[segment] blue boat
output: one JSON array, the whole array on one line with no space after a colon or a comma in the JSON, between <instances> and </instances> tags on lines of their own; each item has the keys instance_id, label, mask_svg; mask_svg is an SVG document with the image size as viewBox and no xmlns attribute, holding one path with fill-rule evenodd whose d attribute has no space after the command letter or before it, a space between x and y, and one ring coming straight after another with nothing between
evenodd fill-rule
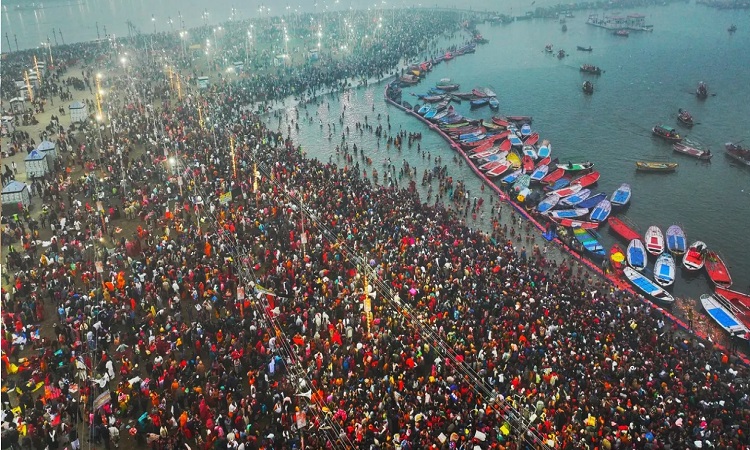
<instances>
[{"instance_id":1,"label":"blue boat","mask_svg":"<svg viewBox=\"0 0 750 450\"><path fill-rule=\"evenodd\" d=\"M674 302L674 298L662 288L652 281L640 273L630 267L625 267L623 271L624 275L641 291L647 295L657 300L670 303Z\"/></svg>"},{"instance_id":2,"label":"blue boat","mask_svg":"<svg viewBox=\"0 0 750 450\"><path fill-rule=\"evenodd\" d=\"M645 247L643 243L640 239L633 239L629 244L626 251L627 260L629 265L635 269L639 271L643 270L646 266L647 262L647 259Z\"/></svg>"},{"instance_id":3,"label":"blue boat","mask_svg":"<svg viewBox=\"0 0 750 450\"><path fill-rule=\"evenodd\" d=\"M529 136L531 133L531 128L529 124L523 124L521 128L521 136L524 137Z\"/></svg>"},{"instance_id":4,"label":"blue boat","mask_svg":"<svg viewBox=\"0 0 750 450\"><path fill-rule=\"evenodd\" d=\"M523 173L523 169L518 169L501 179L501 183L506 184L511 184L515 182Z\"/></svg>"},{"instance_id":5,"label":"blue boat","mask_svg":"<svg viewBox=\"0 0 750 450\"><path fill-rule=\"evenodd\" d=\"M559 195L553 194L548 196L540 202L537 206L537 212L543 213L550 210L555 207L560 199Z\"/></svg>"},{"instance_id":6,"label":"blue boat","mask_svg":"<svg viewBox=\"0 0 750 450\"><path fill-rule=\"evenodd\" d=\"M538 158L542 159L550 156L551 152L551 145L549 144L544 144L538 148L537 154Z\"/></svg>"},{"instance_id":7,"label":"blue boat","mask_svg":"<svg viewBox=\"0 0 750 450\"><path fill-rule=\"evenodd\" d=\"M482 98L480 99L472 100L470 103L472 109L483 107L488 105L489 103L489 99L487 98Z\"/></svg>"},{"instance_id":8,"label":"blue boat","mask_svg":"<svg viewBox=\"0 0 750 450\"><path fill-rule=\"evenodd\" d=\"M431 109L423 116L427 119L431 119L434 118L438 111L437 109Z\"/></svg>"},{"instance_id":9,"label":"blue boat","mask_svg":"<svg viewBox=\"0 0 750 450\"><path fill-rule=\"evenodd\" d=\"M419 109L417 112L418 114L423 116L428 112L431 110L431 106L426 104L419 108Z\"/></svg>"},{"instance_id":10,"label":"blue boat","mask_svg":"<svg viewBox=\"0 0 750 450\"><path fill-rule=\"evenodd\" d=\"M609 200L603 199L594 208L591 213L590 218L592 222L604 222L609 216L611 212L611 204Z\"/></svg>"},{"instance_id":11,"label":"blue boat","mask_svg":"<svg viewBox=\"0 0 750 450\"><path fill-rule=\"evenodd\" d=\"M548 174L549 168L547 165L542 165L538 167L537 167L531 175L531 181L534 182L540 182L542 178Z\"/></svg>"},{"instance_id":12,"label":"blue boat","mask_svg":"<svg viewBox=\"0 0 750 450\"><path fill-rule=\"evenodd\" d=\"M673 257L667 253L663 253L658 257L654 267L654 281L664 287L669 286L675 282L675 261Z\"/></svg>"},{"instance_id":13,"label":"blue boat","mask_svg":"<svg viewBox=\"0 0 750 450\"><path fill-rule=\"evenodd\" d=\"M580 191L572 195L561 200L561 205L574 206L587 199L591 194L591 190L585 188Z\"/></svg>"},{"instance_id":14,"label":"blue boat","mask_svg":"<svg viewBox=\"0 0 750 450\"><path fill-rule=\"evenodd\" d=\"M631 188L629 184L623 183L613 194L611 198L611 202L612 206L616 207L620 207L624 206L628 204L631 198Z\"/></svg>"},{"instance_id":15,"label":"blue boat","mask_svg":"<svg viewBox=\"0 0 750 450\"><path fill-rule=\"evenodd\" d=\"M593 208L597 206L602 200L606 199L607 195L606 193L599 193L589 197L583 201L577 204L578 207L585 208Z\"/></svg>"},{"instance_id":16,"label":"blue boat","mask_svg":"<svg viewBox=\"0 0 750 450\"><path fill-rule=\"evenodd\" d=\"M554 184L548 188L548 189L552 191L564 188L570 185L571 179L567 178L561 178L554 182Z\"/></svg>"},{"instance_id":17,"label":"blue boat","mask_svg":"<svg viewBox=\"0 0 750 450\"><path fill-rule=\"evenodd\" d=\"M479 141L487 137L485 134L478 134L480 135L469 136L460 140L462 144L463 143L470 143Z\"/></svg>"},{"instance_id":18,"label":"blue boat","mask_svg":"<svg viewBox=\"0 0 750 450\"><path fill-rule=\"evenodd\" d=\"M720 326L732 336L743 339L747 339L748 334L750 331L735 315L728 307L715 296L709 294L705 294L700 297L702 305L710 317L714 319L717 323Z\"/></svg>"},{"instance_id":19,"label":"blue boat","mask_svg":"<svg viewBox=\"0 0 750 450\"><path fill-rule=\"evenodd\" d=\"M575 208L573 209L566 209L550 211L548 214L551 217L559 219L571 219L584 216L589 213L589 209L583 208Z\"/></svg>"},{"instance_id":20,"label":"blue boat","mask_svg":"<svg viewBox=\"0 0 750 450\"><path fill-rule=\"evenodd\" d=\"M494 97L491 97L488 102L491 109L496 111L498 110L500 105L498 100Z\"/></svg>"},{"instance_id":21,"label":"blue boat","mask_svg":"<svg viewBox=\"0 0 750 450\"><path fill-rule=\"evenodd\" d=\"M512 146L522 148L524 144L522 140L516 135L512 133L506 138L510 141Z\"/></svg>"},{"instance_id":22,"label":"blue boat","mask_svg":"<svg viewBox=\"0 0 750 450\"><path fill-rule=\"evenodd\" d=\"M669 252L675 255L680 256L684 254L687 250L687 243L685 234L683 230L677 225L672 225L667 229L666 236L666 245Z\"/></svg>"},{"instance_id":23,"label":"blue boat","mask_svg":"<svg viewBox=\"0 0 750 450\"><path fill-rule=\"evenodd\" d=\"M596 238L587 230L583 228L574 228L573 232L576 238L583 246L585 250L595 256L602 257L606 255L606 252L604 248Z\"/></svg>"}]
</instances>

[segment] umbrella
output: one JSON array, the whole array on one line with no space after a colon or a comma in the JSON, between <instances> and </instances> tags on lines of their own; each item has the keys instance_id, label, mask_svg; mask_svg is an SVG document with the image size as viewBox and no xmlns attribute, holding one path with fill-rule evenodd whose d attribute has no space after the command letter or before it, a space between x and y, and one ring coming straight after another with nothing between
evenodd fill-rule
<instances>
[{"instance_id":1,"label":"umbrella","mask_svg":"<svg viewBox=\"0 0 750 450\"><path fill-rule=\"evenodd\" d=\"M617 252L612 254L611 259L616 262L619 263L623 262L625 258L623 254L621 252Z\"/></svg>"}]
</instances>

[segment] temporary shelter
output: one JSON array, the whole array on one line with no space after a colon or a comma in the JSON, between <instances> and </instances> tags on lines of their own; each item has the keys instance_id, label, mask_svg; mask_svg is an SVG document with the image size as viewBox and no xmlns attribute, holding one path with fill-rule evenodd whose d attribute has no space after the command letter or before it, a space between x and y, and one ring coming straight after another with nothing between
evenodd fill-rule
<instances>
[{"instance_id":1,"label":"temporary shelter","mask_svg":"<svg viewBox=\"0 0 750 450\"><path fill-rule=\"evenodd\" d=\"M72 103L68 106L71 122L85 122L88 117L88 109L86 104L79 101L77 101Z\"/></svg>"},{"instance_id":2,"label":"temporary shelter","mask_svg":"<svg viewBox=\"0 0 750 450\"><path fill-rule=\"evenodd\" d=\"M26 173L28 178L43 177L49 172L49 162L47 156L35 149L31 151L25 159L25 163Z\"/></svg>"},{"instance_id":3,"label":"temporary shelter","mask_svg":"<svg viewBox=\"0 0 750 450\"><path fill-rule=\"evenodd\" d=\"M44 140L37 146L36 150L43 154L47 156L50 163L51 163L57 159L56 144L48 140Z\"/></svg>"},{"instance_id":4,"label":"temporary shelter","mask_svg":"<svg viewBox=\"0 0 750 450\"><path fill-rule=\"evenodd\" d=\"M2 190L2 205L16 205L20 202L26 208L30 203L30 194L28 186L24 183L14 180L7 184Z\"/></svg>"}]
</instances>

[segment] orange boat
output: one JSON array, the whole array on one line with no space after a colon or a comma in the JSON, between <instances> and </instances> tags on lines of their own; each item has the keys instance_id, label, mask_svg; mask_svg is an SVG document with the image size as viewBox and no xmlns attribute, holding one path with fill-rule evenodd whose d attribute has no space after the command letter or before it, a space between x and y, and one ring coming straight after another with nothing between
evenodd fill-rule
<instances>
[{"instance_id":1,"label":"orange boat","mask_svg":"<svg viewBox=\"0 0 750 450\"><path fill-rule=\"evenodd\" d=\"M635 239L641 239L640 234L636 231L634 226L625 221L626 219L623 215L623 219L613 216L611 216L608 221L609 226L610 230L622 238L626 241L629 242Z\"/></svg>"},{"instance_id":2,"label":"orange boat","mask_svg":"<svg viewBox=\"0 0 750 450\"><path fill-rule=\"evenodd\" d=\"M704 267L705 267L709 277L716 286L726 288L730 287L732 283L732 280L725 263L723 261L716 252L710 250L706 252Z\"/></svg>"}]
</instances>

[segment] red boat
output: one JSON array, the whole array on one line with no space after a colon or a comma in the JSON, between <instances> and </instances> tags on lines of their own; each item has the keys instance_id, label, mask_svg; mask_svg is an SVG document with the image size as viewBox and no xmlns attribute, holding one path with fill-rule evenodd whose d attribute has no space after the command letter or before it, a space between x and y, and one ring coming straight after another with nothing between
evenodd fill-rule
<instances>
[{"instance_id":1,"label":"red boat","mask_svg":"<svg viewBox=\"0 0 750 450\"><path fill-rule=\"evenodd\" d=\"M550 157L546 157L537 162L535 167L538 168L542 166L543 165L549 165L551 161L551 159Z\"/></svg>"},{"instance_id":2,"label":"red boat","mask_svg":"<svg viewBox=\"0 0 750 450\"><path fill-rule=\"evenodd\" d=\"M620 244L614 243L610 250L610 264L615 273L620 274L623 270L626 265L626 260L625 253L619 245Z\"/></svg>"},{"instance_id":3,"label":"red boat","mask_svg":"<svg viewBox=\"0 0 750 450\"><path fill-rule=\"evenodd\" d=\"M506 138L509 134L509 131L504 131L502 133L488 137L479 141L471 142L462 145L469 148L484 146L482 145L489 143L493 143Z\"/></svg>"},{"instance_id":4,"label":"red boat","mask_svg":"<svg viewBox=\"0 0 750 450\"><path fill-rule=\"evenodd\" d=\"M554 219L559 225L567 227L576 228L590 229L594 229L598 228L599 224L594 222L580 221L572 219L566 218L561 219Z\"/></svg>"},{"instance_id":5,"label":"red boat","mask_svg":"<svg viewBox=\"0 0 750 450\"><path fill-rule=\"evenodd\" d=\"M530 156L526 155L525 155L522 160L522 167L525 173L531 173L534 169L535 165L534 161Z\"/></svg>"},{"instance_id":6,"label":"red boat","mask_svg":"<svg viewBox=\"0 0 750 450\"><path fill-rule=\"evenodd\" d=\"M507 127L509 124L510 123L506 120L502 118L498 117L492 117L492 122L496 125L504 127Z\"/></svg>"},{"instance_id":7,"label":"red boat","mask_svg":"<svg viewBox=\"0 0 750 450\"><path fill-rule=\"evenodd\" d=\"M554 183L565 175L565 170L561 169L558 168L544 177L541 181L541 183L550 185Z\"/></svg>"},{"instance_id":8,"label":"red boat","mask_svg":"<svg viewBox=\"0 0 750 450\"><path fill-rule=\"evenodd\" d=\"M508 140L504 140L500 145L500 150L504 152L508 152L511 148L512 147L512 143Z\"/></svg>"},{"instance_id":9,"label":"red boat","mask_svg":"<svg viewBox=\"0 0 750 450\"><path fill-rule=\"evenodd\" d=\"M623 216L623 219L614 216L611 216L608 220L610 230L622 238L626 241L629 242L635 239L641 239L641 235L635 230L633 225L630 225L622 219L628 220Z\"/></svg>"},{"instance_id":10,"label":"red boat","mask_svg":"<svg viewBox=\"0 0 750 450\"><path fill-rule=\"evenodd\" d=\"M474 89L473 88L472 93L475 97L482 98L487 97L487 94L484 92L478 89Z\"/></svg>"},{"instance_id":11,"label":"red boat","mask_svg":"<svg viewBox=\"0 0 750 450\"><path fill-rule=\"evenodd\" d=\"M538 142L539 138L539 133L535 132L530 135L524 140L524 145L534 145Z\"/></svg>"},{"instance_id":12,"label":"red boat","mask_svg":"<svg viewBox=\"0 0 750 450\"><path fill-rule=\"evenodd\" d=\"M705 267L709 277L716 286L727 288L731 286L732 280L725 263L723 261L716 252L710 250L706 252L704 267Z\"/></svg>"},{"instance_id":13,"label":"red boat","mask_svg":"<svg viewBox=\"0 0 750 450\"><path fill-rule=\"evenodd\" d=\"M741 320L746 326L750 327L750 294L747 294L740 292L716 286L715 292L716 294L724 299L732 306L732 310L737 318Z\"/></svg>"},{"instance_id":14,"label":"red boat","mask_svg":"<svg viewBox=\"0 0 750 450\"><path fill-rule=\"evenodd\" d=\"M507 120L514 122L531 124L532 122L532 116L507 116Z\"/></svg>"},{"instance_id":15,"label":"red boat","mask_svg":"<svg viewBox=\"0 0 750 450\"><path fill-rule=\"evenodd\" d=\"M582 176L572 181L571 180L571 184L579 184L584 188L590 186L594 184L600 179L600 174L597 170L588 174Z\"/></svg>"}]
</instances>

